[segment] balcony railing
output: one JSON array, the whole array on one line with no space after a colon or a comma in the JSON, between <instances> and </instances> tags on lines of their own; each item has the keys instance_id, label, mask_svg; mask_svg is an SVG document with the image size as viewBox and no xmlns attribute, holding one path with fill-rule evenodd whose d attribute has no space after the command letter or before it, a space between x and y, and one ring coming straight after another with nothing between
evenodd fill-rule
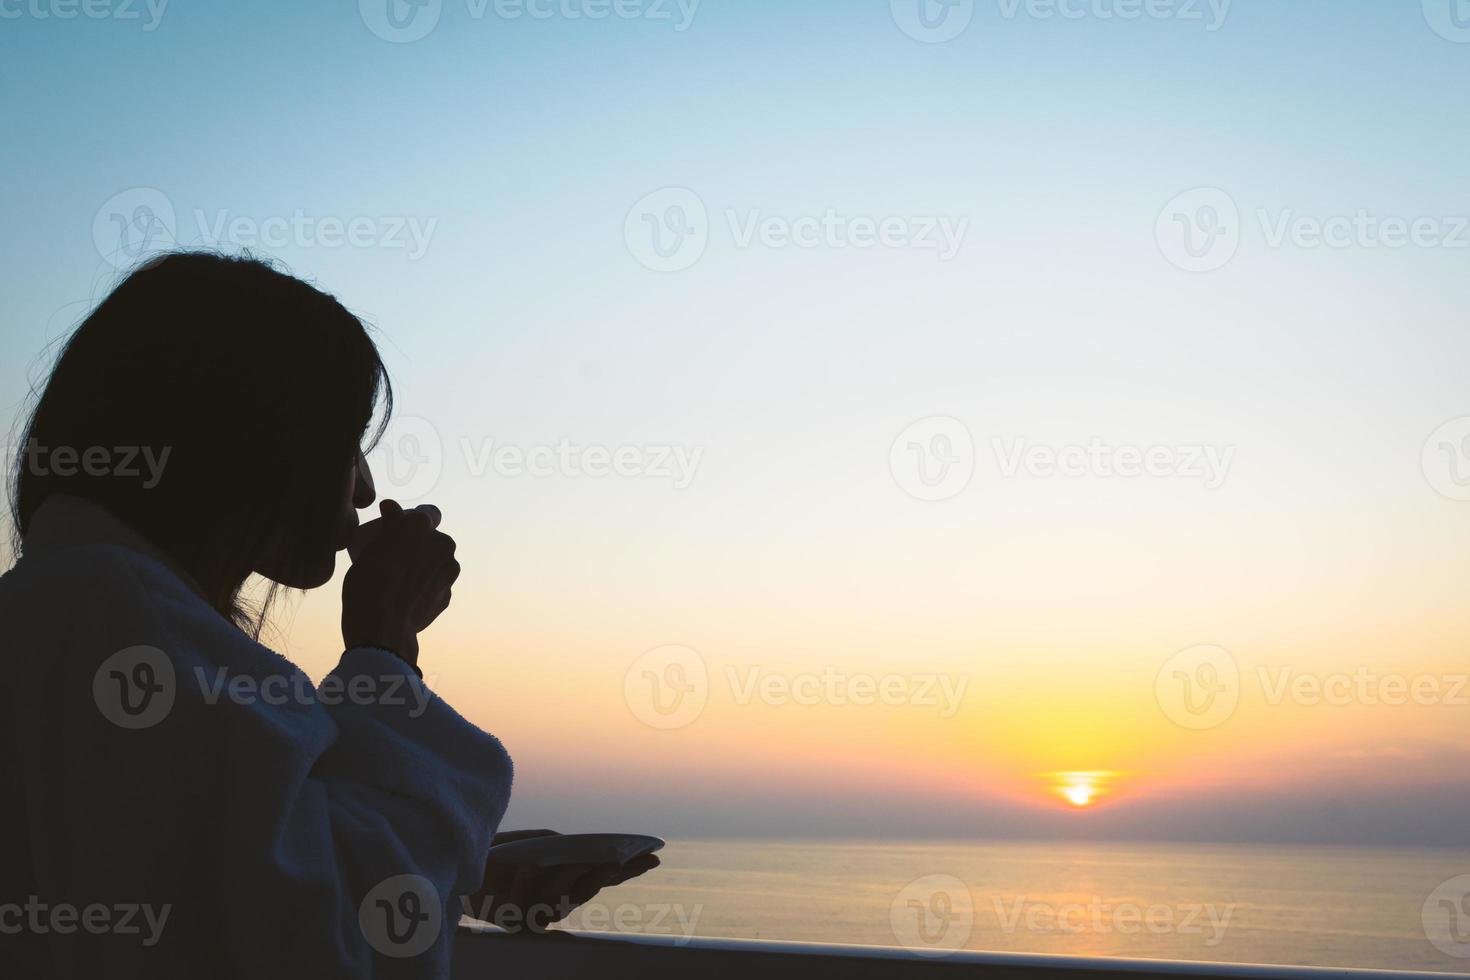
<instances>
[{"instance_id":1,"label":"balcony railing","mask_svg":"<svg viewBox=\"0 0 1470 980\"><path fill-rule=\"evenodd\" d=\"M462 927L456 939L454 980L497 980L504 977L670 978L796 980L830 977L857 980L894 980L952 977L1001 978L1023 980L1160 980L1167 978L1230 978L1249 980L1445 980L1458 974L1324 968L1278 967L966 952L934 956L897 948L718 939L695 939L603 933L557 931L544 936L513 936L488 926Z\"/></svg>"}]
</instances>

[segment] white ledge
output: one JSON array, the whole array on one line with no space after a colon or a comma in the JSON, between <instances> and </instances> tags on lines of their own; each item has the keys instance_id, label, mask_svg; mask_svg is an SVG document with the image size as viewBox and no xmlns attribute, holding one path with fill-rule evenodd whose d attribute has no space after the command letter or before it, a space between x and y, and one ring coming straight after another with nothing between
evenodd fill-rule
<instances>
[{"instance_id":1,"label":"white ledge","mask_svg":"<svg viewBox=\"0 0 1470 980\"><path fill-rule=\"evenodd\" d=\"M759 978L763 980L805 980L815 977L870 978L878 980L964 976L1040 980L1160 980L1164 978L1229 978L1249 980L1440 980L1465 974L1437 972L1369 971L1340 968L1290 967L967 952L938 955L890 947L634 935L619 933L554 931L540 936L512 936L490 925L463 925L456 940L453 976L456 980L477 980L508 976L562 976L668 978Z\"/></svg>"}]
</instances>

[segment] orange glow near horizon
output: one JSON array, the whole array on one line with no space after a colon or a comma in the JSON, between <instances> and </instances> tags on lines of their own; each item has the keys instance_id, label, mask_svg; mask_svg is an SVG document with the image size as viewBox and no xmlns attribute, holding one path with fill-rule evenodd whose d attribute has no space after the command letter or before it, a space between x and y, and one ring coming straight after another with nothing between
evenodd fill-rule
<instances>
[{"instance_id":1,"label":"orange glow near horizon","mask_svg":"<svg viewBox=\"0 0 1470 980\"><path fill-rule=\"evenodd\" d=\"M1169 649L1167 642L1061 642L1045 647L992 639L966 647L947 632L925 641L940 651L914 664L912 672L950 678L954 711L933 691L932 702L860 705L822 698L813 703L771 700L746 687L748 677L801 678L836 663L855 676L887 677L907 636L879 618L829 622L810 610L786 611L779 626L725 607L692 603L639 612L636 597L624 594L586 619L557 620L555 603L471 568L455 605L425 638L423 663L434 688L465 717L502 738L518 764L520 799L565 798L576 784L587 799L630 799L653 781L644 771L652 762L689 798L731 798L810 813L814 800L857 800L881 785L934 808L972 807L976 816L1023 822L1026 811L1084 828L1118 819L1121 807L1145 815L1219 794L1325 794L1339 786L1404 787L1405 797L1442 779L1456 746L1455 712L1379 705L1314 706L1267 698L1285 678L1331 676L1338 662L1373 664L1379 673L1449 677L1463 672L1463 662L1448 651L1451 627L1430 617L1396 638L1368 628L1351 645L1280 635L1276 646L1236 644L1241 694L1235 713L1212 729L1181 729L1156 700L1156 677ZM703 658L707 703L686 726L665 731L648 726L626 703L629 665L654 644L643 621L656 616ZM286 648L316 677L332 669L340 642L340 589L325 588L300 600ZM1412 658L1375 660L1375 650L1416 650ZM475 551L475 529L462 534L461 551ZM547 705L559 708L555 724L548 721Z\"/></svg>"}]
</instances>

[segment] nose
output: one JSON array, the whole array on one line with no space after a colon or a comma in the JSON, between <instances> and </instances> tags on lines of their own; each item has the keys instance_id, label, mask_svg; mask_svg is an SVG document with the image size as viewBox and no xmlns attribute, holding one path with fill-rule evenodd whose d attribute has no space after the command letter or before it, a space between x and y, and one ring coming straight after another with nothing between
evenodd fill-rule
<instances>
[{"instance_id":1,"label":"nose","mask_svg":"<svg viewBox=\"0 0 1470 980\"><path fill-rule=\"evenodd\" d=\"M361 510L369 507L376 501L376 492L370 468L364 455L359 452L355 467L355 475L352 500L354 508Z\"/></svg>"}]
</instances>

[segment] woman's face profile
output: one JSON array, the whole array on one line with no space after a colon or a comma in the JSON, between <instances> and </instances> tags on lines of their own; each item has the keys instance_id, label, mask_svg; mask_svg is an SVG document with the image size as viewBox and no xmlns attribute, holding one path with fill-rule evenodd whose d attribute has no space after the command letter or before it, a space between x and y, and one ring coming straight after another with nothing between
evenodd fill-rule
<instances>
[{"instance_id":1,"label":"woman's face profile","mask_svg":"<svg viewBox=\"0 0 1470 980\"><path fill-rule=\"evenodd\" d=\"M314 554L301 554L303 542L290 540L284 532L278 533L255 571L285 587L306 590L320 587L331 579L335 571L336 554L346 549L359 524L357 511L371 506L376 500L375 486L366 457L359 451L354 463L347 469L330 539L331 547Z\"/></svg>"}]
</instances>

